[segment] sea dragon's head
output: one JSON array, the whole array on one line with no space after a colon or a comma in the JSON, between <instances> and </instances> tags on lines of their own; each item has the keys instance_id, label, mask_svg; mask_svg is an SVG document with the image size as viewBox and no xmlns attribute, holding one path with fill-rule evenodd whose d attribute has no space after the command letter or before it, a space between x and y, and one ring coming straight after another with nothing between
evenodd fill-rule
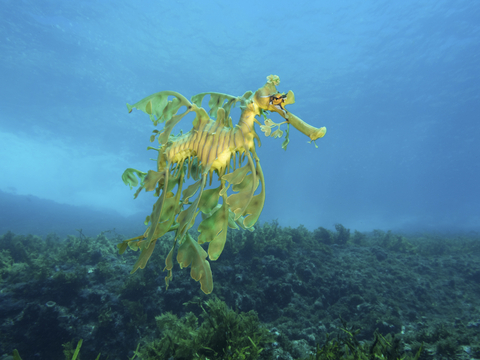
<instances>
[{"instance_id":1,"label":"sea dragon's head","mask_svg":"<svg viewBox=\"0 0 480 360\"><path fill-rule=\"evenodd\" d=\"M289 90L287 94L278 92L276 87L280 82L278 75L271 75L267 77L267 83L256 91L254 95L254 102L261 110L266 111L275 112L281 115L286 121L286 123L290 124L297 129L309 137L312 142L324 136L326 132L326 127L316 128L306 123L290 112L285 109L285 106L291 104L295 103L295 97L293 91ZM272 124L271 119L268 124Z\"/></svg>"}]
</instances>

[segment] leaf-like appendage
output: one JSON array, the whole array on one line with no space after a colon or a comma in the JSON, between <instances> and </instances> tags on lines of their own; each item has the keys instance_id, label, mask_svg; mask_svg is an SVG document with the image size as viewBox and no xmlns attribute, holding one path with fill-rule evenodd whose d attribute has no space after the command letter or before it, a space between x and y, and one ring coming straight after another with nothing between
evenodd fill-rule
<instances>
[{"instance_id":1,"label":"leaf-like appendage","mask_svg":"<svg viewBox=\"0 0 480 360\"><path fill-rule=\"evenodd\" d=\"M282 147L285 151L287 148L288 143L289 145L289 130L290 124L287 124L286 134L284 142L282 143Z\"/></svg>"},{"instance_id":2,"label":"leaf-like appendage","mask_svg":"<svg viewBox=\"0 0 480 360\"><path fill-rule=\"evenodd\" d=\"M165 277L166 289L168 289L169 283L169 282L172 278L173 260L173 254L175 249L176 241L174 241L174 243L165 261L165 265L166 265L163 271L167 270L167 276Z\"/></svg>"},{"instance_id":3,"label":"leaf-like appendage","mask_svg":"<svg viewBox=\"0 0 480 360\"><path fill-rule=\"evenodd\" d=\"M234 107L237 100L235 96L214 92L206 92L195 95L191 97L191 102L200 107L201 107L203 99L206 95L210 95L210 99L208 105L210 109L209 114L212 119L216 119L218 109L221 107L225 110L225 118L228 119L232 106Z\"/></svg>"},{"instance_id":4,"label":"leaf-like appendage","mask_svg":"<svg viewBox=\"0 0 480 360\"><path fill-rule=\"evenodd\" d=\"M245 189L250 190L251 185L253 180L253 173L251 173L247 175L241 183L237 184L235 184L232 188L233 191L238 192L244 191ZM255 190L256 190L259 184L259 180L260 179L256 178Z\"/></svg>"},{"instance_id":5,"label":"leaf-like appendage","mask_svg":"<svg viewBox=\"0 0 480 360\"><path fill-rule=\"evenodd\" d=\"M139 101L133 105L126 104L130 113L134 107L135 108L148 114L154 122L156 117L158 121L163 122L169 120L172 116L176 114L180 107L190 105L190 102L182 95L176 92L170 91L162 91L151 95ZM174 97L172 101L167 100L169 96Z\"/></svg>"},{"instance_id":6,"label":"leaf-like appendage","mask_svg":"<svg viewBox=\"0 0 480 360\"><path fill-rule=\"evenodd\" d=\"M198 206L199 210L206 214L211 212L215 207L218 204L219 198L220 187L216 188L207 190L204 190Z\"/></svg>"},{"instance_id":7,"label":"leaf-like appendage","mask_svg":"<svg viewBox=\"0 0 480 360\"><path fill-rule=\"evenodd\" d=\"M260 127L261 131L265 133L265 136L270 136L271 132L271 127L264 125L260 125Z\"/></svg>"},{"instance_id":8,"label":"leaf-like appendage","mask_svg":"<svg viewBox=\"0 0 480 360\"><path fill-rule=\"evenodd\" d=\"M199 180L200 186L199 194L194 202L186 209L180 212L176 220L179 225L176 236L176 239L182 239L190 227L193 226L195 219L198 214L197 210L199 202L201 198L206 181L206 175L203 175L201 180ZM183 199L183 203L186 203L185 199ZM197 191L196 189L195 191L191 196ZM194 186L194 184L190 186ZM190 189L188 189L188 187L186 191Z\"/></svg>"},{"instance_id":9,"label":"leaf-like appendage","mask_svg":"<svg viewBox=\"0 0 480 360\"><path fill-rule=\"evenodd\" d=\"M129 245L125 242L124 242L117 244L117 246L118 250L119 248L119 253L120 255L124 253L128 246Z\"/></svg>"},{"instance_id":10,"label":"leaf-like appendage","mask_svg":"<svg viewBox=\"0 0 480 360\"><path fill-rule=\"evenodd\" d=\"M184 96L176 92L170 91L162 91L149 96L132 105L127 104L130 113L134 107L148 114L155 126L160 122L166 122L163 131L159 134L158 139L159 143L163 144L167 142L174 127L185 115L191 111L198 111L197 107L192 105ZM177 113L183 105L187 108L183 113L177 115ZM169 97L174 97L170 102L168 99Z\"/></svg>"},{"instance_id":11,"label":"leaf-like appendage","mask_svg":"<svg viewBox=\"0 0 480 360\"><path fill-rule=\"evenodd\" d=\"M202 180L199 180L193 184L188 186L186 190L184 190L183 195L182 201L184 204L188 203L189 198L193 196L198 190L202 183Z\"/></svg>"},{"instance_id":12,"label":"leaf-like appendage","mask_svg":"<svg viewBox=\"0 0 480 360\"><path fill-rule=\"evenodd\" d=\"M130 188L138 186L139 183L136 176L140 179L142 183L146 175L146 173L140 171L132 168L127 168L122 175L122 179L124 183L130 187Z\"/></svg>"},{"instance_id":13,"label":"leaf-like appendage","mask_svg":"<svg viewBox=\"0 0 480 360\"><path fill-rule=\"evenodd\" d=\"M199 281L201 285L201 290L206 294L213 292L213 278L209 262L206 260L207 254L203 248L187 233L185 238L178 251L177 260L182 269L191 265L191 276L195 281Z\"/></svg>"},{"instance_id":14,"label":"leaf-like appendage","mask_svg":"<svg viewBox=\"0 0 480 360\"><path fill-rule=\"evenodd\" d=\"M138 268L144 269L146 265L153 252L155 245L157 240L153 240L148 247L143 249L132 270L129 274L133 274Z\"/></svg>"},{"instance_id":15,"label":"leaf-like appendage","mask_svg":"<svg viewBox=\"0 0 480 360\"><path fill-rule=\"evenodd\" d=\"M168 184L169 178L169 171L165 172L164 186L162 194L158 199L154 205L153 210L150 217L151 224L147 232L148 233L147 238L147 242L145 246L142 250L146 247L149 247L150 243L154 241L155 237L156 228L159 222L162 215L163 209L164 211L163 205L167 195L166 190ZM174 214L170 215L174 217Z\"/></svg>"},{"instance_id":16,"label":"leaf-like appendage","mask_svg":"<svg viewBox=\"0 0 480 360\"><path fill-rule=\"evenodd\" d=\"M285 100L284 106L285 105L287 105L295 103L295 98L294 94L292 90L290 90L289 92L288 90L287 96Z\"/></svg>"},{"instance_id":17,"label":"leaf-like appendage","mask_svg":"<svg viewBox=\"0 0 480 360\"><path fill-rule=\"evenodd\" d=\"M229 210L228 206L226 202L226 197L224 197L222 207L217 211L218 215L215 221L223 226L221 230L209 244L208 252L210 260L217 260L223 251L226 242L228 229L229 219Z\"/></svg>"},{"instance_id":18,"label":"leaf-like appendage","mask_svg":"<svg viewBox=\"0 0 480 360\"><path fill-rule=\"evenodd\" d=\"M146 177L143 179L145 190L148 191L153 191L160 180L164 179L165 175L165 172L158 172L151 170L149 170Z\"/></svg>"},{"instance_id":19,"label":"leaf-like appendage","mask_svg":"<svg viewBox=\"0 0 480 360\"><path fill-rule=\"evenodd\" d=\"M164 144L168 142L171 133L173 129L180 121L189 111L188 110L183 113L178 115L174 116L168 120L167 121L162 132L158 135L158 140L160 144Z\"/></svg>"},{"instance_id":20,"label":"leaf-like appendage","mask_svg":"<svg viewBox=\"0 0 480 360\"><path fill-rule=\"evenodd\" d=\"M248 162L244 167L236 170L232 175L234 175L239 169L243 171L238 173L243 176L232 176L231 183L235 185L240 184L237 188L243 189L237 194L233 194L227 197L227 202L230 208L235 214L235 220L238 220L239 217L243 215L248 205L253 197L257 185L256 170L251 156L248 151L243 154L247 154ZM228 180L228 176L232 174L229 174L222 177L222 180ZM251 176L244 176L248 171L252 172ZM248 170L244 170L245 167Z\"/></svg>"},{"instance_id":21,"label":"leaf-like appendage","mask_svg":"<svg viewBox=\"0 0 480 360\"><path fill-rule=\"evenodd\" d=\"M210 260L217 260L221 254L225 245L229 221L229 208L226 200L226 195L222 195L223 203L221 206L217 206L212 213L201 222L198 227L199 234L198 243L201 244L206 242L210 242L208 252Z\"/></svg>"},{"instance_id":22,"label":"leaf-like appendage","mask_svg":"<svg viewBox=\"0 0 480 360\"><path fill-rule=\"evenodd\" d=\"M242 182L247 173L251 170L250 166L246 165L242 167L241 167L230 173L222 176L222 180L228 181L231 184L238 184Z\"/></svg>"},{"instance_id":23,"label":"leaf-like appendage","mask_svg":"<svg viewBox=\"0 0 480 360\"><path fill-rule=\"evenodd\" d=\"M256 174L261 183L262 189L260 194L254 196L250 202L243 215L247 215L243 221L243 225L247 228L251 228L257 221L262 211L264 205L265 197L265 183L262 169L260 165L259 161L257 161Z\"/></svg>"},{"instance_id":24,"label":"leaf-like appendage","mask_svg":"<svg viewBox=\"0 0 480 360\"><path fill-rule=\"evenodd\" d=\"M265 122L265 126L270 127L277 125L279 124L277 124L270 119L265 119L264 124Z\"/></svg>"},{"instance_id":25,"label":"leaf-like appendage","mask_svg":"<svg viewBox=\"0 0 480 360\"><path fill-rule=\"evenodd\" d=\"M279 128L273 132L270 136L274 138L279 138L283 135L283 131Z\"/></svg>"}]
</instances>

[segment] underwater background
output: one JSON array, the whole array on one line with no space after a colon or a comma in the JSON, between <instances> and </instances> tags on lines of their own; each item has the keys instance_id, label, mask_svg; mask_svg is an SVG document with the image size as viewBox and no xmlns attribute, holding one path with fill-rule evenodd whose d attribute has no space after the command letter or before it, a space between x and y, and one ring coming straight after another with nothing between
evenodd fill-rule
<instances>
[{"instance_id":1,"label":"underwater background","mask_svg":"<svg viewBox=\"0 0 480 360\"><path fill-rule=\"evenodd\" d=\"M320 358L316 345L340 358L336 343L355 351L405 353L414 358L480 358L480 145L480 3L475 1L279 1L275 2L179 1L0 1L0 356L18 349L23 359L72 359L78 340L83 339L81 358L138 358L281 359ZM292 128L287 151L282 150L281 139L268 138L256 127L263 146L257 148L266 180L266 203L254 233L230 229L224 254L211 264L215 283L214 294L204 295L186 270L175 269L175 279L165 292L163 265L171 243L169 238L156 249L146 268L129 275L138 254L130 251L119 257L116 243L145 232L144 219L152 211L153 196L143 193L136 199L120 177L126 168L152 169L151 154L146 151L153 126L146 115L138 111L129 114L126 106L160 90L175 90L188 98L201 92L214 91L238 96L262 86L270 73L280 76L279 92L295 91L296 102L287 108L314 127L327 126L326 136L309 145L305 136ZM190 130L193 117L186 117L175 129ZM234 123L238 120L240 109L231 110ZM272 121L281 122L280 116L273 114ZM219 340L219 334L232 334Z\"/></svg>"}]
</instances>

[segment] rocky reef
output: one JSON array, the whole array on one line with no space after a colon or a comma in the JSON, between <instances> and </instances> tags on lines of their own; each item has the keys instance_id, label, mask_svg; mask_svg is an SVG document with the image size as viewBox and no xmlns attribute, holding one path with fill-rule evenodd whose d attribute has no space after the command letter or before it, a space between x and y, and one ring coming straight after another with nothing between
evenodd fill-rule
<instances>
[{"instance_id":1,"label":"rocky reef","mask_svg":"<svg viewBox=\"0 0 480 360\"><path fill-rule=\"evenodd\" d=\"M83 359L116 359L286 359L374 358L379 354L388 359L405 357L424 359L480 359L480 235L475 233L458 235L414 234L406 235L376 230L367 233L353 232L338 223L333 231L320 227L312 232L303 227L286 228L275 222L260 225L254 232L230 232L221 259L211 263L216 285L211 295L204 294L186 272L175 272L175 281L165 290L164 260L170 249L172 239L167 236L157 242L157 247L145 269L129 274L136 257L133 251L119 257L116 244L125 238L113 231L102 232L94 239L80 233L61 239L53 233L45 237L17 235L9 232L0 237L0 353L7 360L16 348L22 359L73 359L78 340L83 339L79 356Z\"/></svg>"}]
</instances>

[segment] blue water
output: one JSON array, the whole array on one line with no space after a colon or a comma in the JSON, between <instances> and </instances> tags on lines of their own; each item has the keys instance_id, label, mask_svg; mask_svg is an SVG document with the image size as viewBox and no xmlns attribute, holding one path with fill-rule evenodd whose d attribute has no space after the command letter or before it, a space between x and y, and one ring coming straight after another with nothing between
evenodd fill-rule
<instances>
[{"instance_id":1,"label":"blue water","mask_svg":"<svg viewBox=\"0 0 480 360\"><path fill-rule=\"evenodd\" d=\"M283 151L280 139L266 138L256 127L263 144L257 151L265 173L267 196L261 222L277 219L282 226L332 227L336 222L358 230L384 229L421 230L478 230L480 226L480 70L480 2L474 1L275 1L201 1L34 1L0 0L0 190L21 200L27 195L47 205L55 203L79 206L88 215L90 208L114 216L149 215L154 198L142 192L137 200L120 179L124 168L152 169L152 152L146 151L153 126L147 116L139 111L128 114L125 102L133 103L157 91L175 90L189 98L195 94L212 90L237 96L262 86L269 74L280 75L279 92L295 91L296 101L288 110L316 127L327 126L327 135L313 146L304 135L291 128L289 149ZM0 228L5 229L20 217L16 232L43 215L39 210L22 217L21 207L28 211L28 201L18 209L1 209ZM57 218L49 215L37 231L50 230ZM190 130L192 122L187 118L176 129ZM280 122L282 118L273 114L272 121Z\"/></svg>"}]
</instances>

